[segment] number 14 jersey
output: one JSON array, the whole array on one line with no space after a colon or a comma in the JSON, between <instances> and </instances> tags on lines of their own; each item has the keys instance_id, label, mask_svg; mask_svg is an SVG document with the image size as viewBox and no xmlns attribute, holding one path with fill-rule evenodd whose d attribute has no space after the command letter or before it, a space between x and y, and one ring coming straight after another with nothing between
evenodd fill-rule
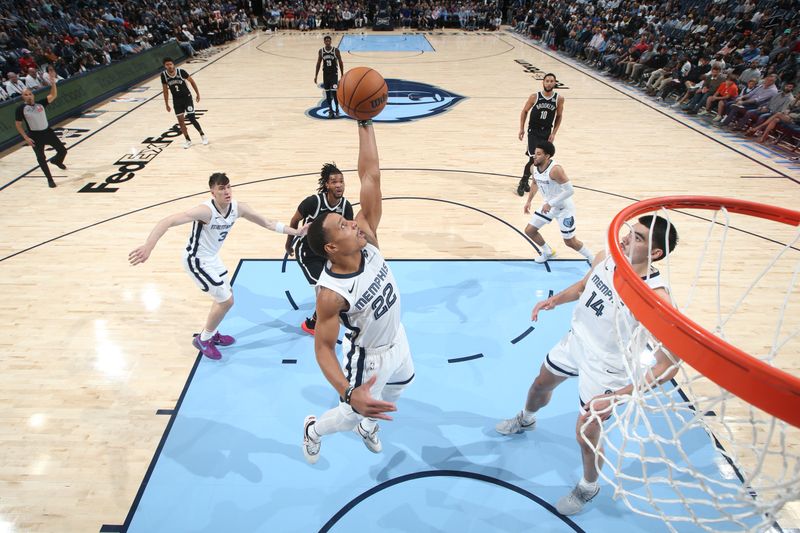
<instances>
[{"instance_id":1,"label":"number 14 jersey","mask_svg":"<svg viewBox=\"0 0 800 533\"><path fill-rule=\"evenodd\" d=\"M621 343L627 343L634 326L638 323L624 303L615 304L619 297L613 282L613 277L616 266L612 257L609 256L599 263L590 273L584 290L580 296L572 317L571 330L578 337L585 347L593 351L611 354L622 354ZM656 270L652 270L647 277L642 278L651 289L662 288L669 291L666 278Z\"/></svg>"}]
</instances>

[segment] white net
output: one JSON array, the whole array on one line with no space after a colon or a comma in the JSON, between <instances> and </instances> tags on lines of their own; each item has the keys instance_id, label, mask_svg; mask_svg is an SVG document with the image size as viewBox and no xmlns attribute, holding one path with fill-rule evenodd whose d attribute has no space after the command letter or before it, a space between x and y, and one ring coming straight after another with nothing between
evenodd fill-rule
<instances>
[{"instance_id":1,"label":"white net","mask_svg":"<svg viewBox=\"0 0 800 533\"><path fill-rule=\"evenodd\" d=\"M662 520L670 530L763 531L782 519L779 512L785 504L795 505L800 498L800 430L738 398L679 360L683 354L671 354L638 322L625 319L629 311L619 308L616 332L628 376L635 386L631 394L614 402L612 417L604 422L597 456L607 464L600 474L632 511ZM662 210L652 213L668 220L679 231L680 243L668 257L652 265L668 278L673 305L682 313L718 337L762 361L795 375L800 375L800 249L800 230L796 227L720 210ZM654 386L651 368L657 349L667 354L677 371L675 378ZM638 221L633 218L621 229L620 239ZM799 527L800 523L781 525ZM795 408L800 409L797 395Z\"/></svg>"}]
</instances>

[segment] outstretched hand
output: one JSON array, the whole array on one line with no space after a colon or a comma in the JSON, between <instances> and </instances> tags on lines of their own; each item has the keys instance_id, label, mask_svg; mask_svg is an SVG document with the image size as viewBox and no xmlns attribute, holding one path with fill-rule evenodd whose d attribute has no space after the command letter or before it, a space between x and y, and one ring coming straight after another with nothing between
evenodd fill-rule
<instances>
[{"instance_id":1,"label":"outstretched hand","mask_svg":"<svg viewBox=\"0 0 800 533\"><path fill-rule=\"evenodd\" d=\"M538 302L535 306L532 311L531 318L532 321L538 321L538 315L541 310L551 310L557 306L552 296L551 297L543 301Z\"/></svg>"},{"instance_id":2,"label":"outstretched hand","mask_svg":"<svg viewBox=\"0 0 800 533\"><path fill-rule=\"evenodd\" d=\"M619 400L613 392L608 394L598 395L587 404L587 412L581 417L583 421L591 417L596 417L604 421L611 417L613 413L613 407L619 403Z\"/></svg>"},{"instance_id":3,"label":"outstretched hand","mask_svg":"<svg viewBox=\"0 0 800 533\"><path fill-rule=\"evenodd\" d=\"M138 264L143 263L149 258L151 251L146 245L144 245L134 249L134 250L129 253L128 259L130 264L134 266Z\"/></svg>"},{"instance_id":4,"label":"outstretched hand","mask_svg":"<svg viewBox=\"0 0 800 533\"><path fill-rule=\"evenodd\" d=\"M304 225L298 229L298 237L302 237L306 235L311 224L310 222Z\"/></svg>"},{"instance_id":5,"label":"outstretched hand","mask_svg":"<svg viewBox=\"0 0 800 533\"><path fill-rule=\"evenodd\" d=\"M392 418L384 413L396 411L396 407L394 403L374 399L370 394L370 390L376 381L376 376L373 375L367 382L355 388L351 394L350 403L354 410L364 417L386 420L392 420Z\"/></svg>"}]
</instances>

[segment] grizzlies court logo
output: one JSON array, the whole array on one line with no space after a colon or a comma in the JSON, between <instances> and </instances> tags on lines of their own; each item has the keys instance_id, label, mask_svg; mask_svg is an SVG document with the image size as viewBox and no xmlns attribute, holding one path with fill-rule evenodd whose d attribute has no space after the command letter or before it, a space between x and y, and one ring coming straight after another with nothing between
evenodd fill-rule
<instances>
[{"instance_id":1,"label":"grizzlies court logo","mask_svg":"<svg viewBox=\"0 0 800 533\"><path fill-rule=\"evenodd\" d=\"M391 122L406 122L434 116L449 110L465 97L426 83L396 79L386 78L386 82L388 86L388 101L386 107L373 121L382 123ZM319 119L329 119L329 111L323 98L317 106L306 111L307 116ZM342 113L339 118L351 118Z\"/></svg>"}]
</instances>

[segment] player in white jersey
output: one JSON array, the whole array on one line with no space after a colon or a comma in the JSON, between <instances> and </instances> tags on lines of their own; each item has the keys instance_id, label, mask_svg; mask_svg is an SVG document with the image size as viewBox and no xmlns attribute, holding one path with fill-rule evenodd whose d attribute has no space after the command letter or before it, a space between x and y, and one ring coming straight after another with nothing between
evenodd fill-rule
<instances>
[{"instance_id":1,"label":"player in white jersey","mask_svg":"<svg viewBox=\"0 0 800 533\"><path fill-rule=\"evenodd\" d=\"M315 349L317 361L326 378L337 391L340 401L338 405L317 418L311 415L305 418L303 432L303 453L309 463L314 464L319 458L322 435L352 430L358 433L369 450L377 454L383 449L378 434L377 419L392 420L386 413L396 410L395 402L414 377L414 367L404 329L400 321L400 295L390 268L378 250L377 229L382 213L382 204L378 150L371 121L360 121L358 126L359 144L358 172L361 183L360 197L361 209L353 221L348 221L340 213L322 212L309 227L307 240L313 251L329 260L317 282L317 320L315 334ZM341 321L348 331L343 346L343 359L341 367L336 357L335 348Z\"/></svg>"},{"instance_id":2,"label":"player in white jersey","mask_svg":"<svg viewBox=\"0 0 800 533\"><path fill-rule=\"evenodd\" d=\"M540 234L539 230L555 218L559 224L563 239L566 245L580 253L592 264L593 254L575 235L576 230L575 209L572 199L574 190L562 166L556 163L552 158L555 153L555 146L547 140L539 143L534 152L534 179L524 207L524 214L530 214L532 201L537 191L541 190L545 202L539 211L535 211L525 229L526 235L542 248L541 255L534 259L538 263L543 263L556 255Z\"/></svg>"},{"instance_id":3,"label":"player in white jersey","mask_svg":"<svg viewBox=\"0 0 800 533\"><path fill-rule=\"evenodd\" d=\"M572 491L557 502L556 509L563 515L574 515L599 492L599 469L604 461L595 454L602 428L596 418L582 431L582 427L589 417L589 405L606 420L610 414L610 407L614 397L629 395L633 388L624 369L622 346L628 340L618 338L616 321L620 317L631 326L637 321L625 307L613 303L619 297L613 283L614 261L601 252L597 255L592 268L583 279L548 299L537 303L532 312L531 320L536 321L540 311L552 309L561 304L578 300L571 323L571 329L547 355L538 375L530 387L524 409L514 417L497 423L496 431L504 435L518 434L535 429L535 413L549 403L554 389L569 377L577 377L581 407L576 426L576 437L581 449L584 476ZM657 216L643 216L632 226L632 230L620 243L634 270L653 290L659 297L670 300L664 277L650 263L663 259L674 250L678 239L677 230L666 220ZM647 374L648 383L662 383L672 378L678 370L674 357L659 350L655 352L655 362ZM622 335L633 328L620 328ZM584 438L589 439L594 445L588 445ZM626 313L618 318L617 313Z\"/></svg>"},{"instance_id":4,"label":"player in white jersey","mask_svg":"<svg viewBox=\"0 0 800 533\"><path fill-rule=\"evenodd\" d=\"M294 235L305 235L308 226L295 229L257 214L250 206L233 200L229 178L223 173L215 173L210 176L209 187L212 198L188 211L171 215L158 222L143 245L130 252L129 261L133 266L145 262L149 257L158 240L172 227L192 222L192 230L183 257L183 266L198 286L212 297L214 301L201 333L193 338L193 345L205 356L216 360L222 357L216 345L227 346L236 341L232 336L220 334L217 329L228 310L233 306L234 301L227 270L219 257L218 252L237 219L241 217L278 233Z\"/></svg>"}]
</instances>

